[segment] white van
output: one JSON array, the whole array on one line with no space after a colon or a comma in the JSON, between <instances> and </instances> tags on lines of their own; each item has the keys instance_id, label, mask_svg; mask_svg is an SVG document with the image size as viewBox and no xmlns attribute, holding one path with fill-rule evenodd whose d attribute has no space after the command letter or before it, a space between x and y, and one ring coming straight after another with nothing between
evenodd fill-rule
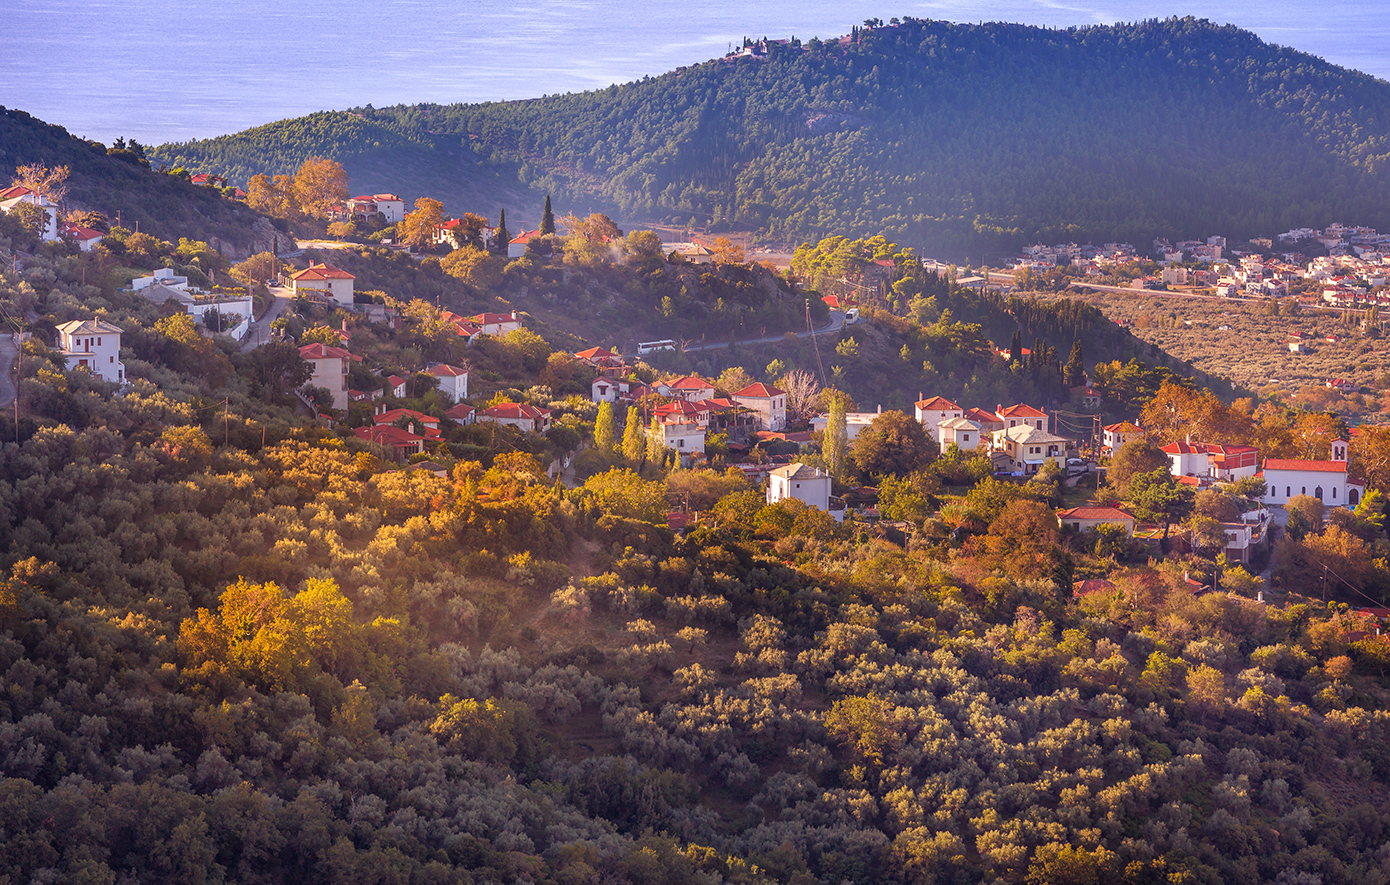
<instances>
[{"instance_id":1,"label":"white van","mask_svg":"<svg viewBox=\"0 0 1390 885\"><path fill-rule=\"evenodd\" d=\"M854 324L859 322L860 318L860 309L856 307L847 310L845 314L845 324Z\"/></svg>"},{"instance_id":2,"label":"white van","mask_svg":"<svg viewBox=\"0 0 1390 885\"><path fill-rule=\"evenodd\" d=\"M677 342L670 339L638 343L637 350L638 355L644 355L659 351L673 351L677 350Z\"/></svg>"}]
</instances>

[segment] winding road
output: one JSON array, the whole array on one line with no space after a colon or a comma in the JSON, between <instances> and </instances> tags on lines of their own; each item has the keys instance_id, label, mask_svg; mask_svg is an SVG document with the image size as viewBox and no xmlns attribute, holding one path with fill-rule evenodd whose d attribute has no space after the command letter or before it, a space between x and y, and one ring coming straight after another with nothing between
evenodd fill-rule
<instances>
[{"instance_id":1,"label":"winding road","mask_svg":"<svg viewBox=\"0 0 1390 885\"><path fill-rule=\"evenodd\" d=\"M786 333L749 339L743 339L732 342L727 341L685 346L683 352L690 353L730 347L731 343L739 345L773 343L784 341L788 337ZM810 330L796 333L795 337L804 339L815 335L826 334L843 330L846 326L845 313L838 311L831 310L829 322L823 327L810 332ZM627 358L636 359L638 354L629 354Z\"/></svg>"},{"instance_id":2,"label":"winding road","mask_svg":"<svg viewBox=\"0 0 1390 885\"><path fill-rule=\"evenodd\" d=\"M270 331L272 323L287 309L293 298L293 291L288 287L270 287L269 290L274 297L274 302L265 315L258 320L254 321L242 344L242 353L248 353L270 340Z\"/></svg>"}]
</instances>

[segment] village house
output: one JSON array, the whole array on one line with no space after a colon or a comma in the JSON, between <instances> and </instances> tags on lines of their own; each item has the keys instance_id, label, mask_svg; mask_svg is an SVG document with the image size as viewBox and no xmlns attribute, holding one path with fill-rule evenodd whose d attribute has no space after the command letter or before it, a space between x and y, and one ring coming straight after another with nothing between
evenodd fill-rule
<instances>
[{"instance_id":1,"label":"village house","mask_svg":"<svg viewBox=\"0 0 1390 885\"><path fill-rule=\"evenodd\" d=\"M933 396L929 398L921 399L915 403L915 414L917 421L922 424L933 441L939 441L938 426L945 420L963 417L963 409L955 403L938 396Z\"/></svg>"},{"instance_id":2,"label":"village house","mask_svg":"<svg viewBox=\"0 0 1390 885\"><path fill-rule=\"evenodd\" d=\"M1268 459L1264 462L1263 476L1268 490L1262 501L1266 505L1286 505L1291 498L1301 495L1313 496L1329 506L1356 507L1365 491L1364 483L1349 482L1347 475L1347 442L1339 439L1331 442L1332 460Z\"/></svg>"},{"instance_id":3,"label":"village house","mask_svg":"<svg viewBox=\"0 0 1390 885\"><path fill-rule=\"evenodd\" d=\"M426 370L427 374L437 379L439 391L448 396L455 402L468 398L469 373L463 368L447 364L433 364Z\"/></svg>"},{"instance_id":4,"label":"village house","mask_svg":"<svg viewBox=\"0 0 1390 885\"><path fill-rule=\"evenodd\" d=\"M1099 391L1089 386L1074 387L1069 391L1075 400L1079 401L1084 409L1091 410L1099 409L1102 397Z\"/></svg>"},{"instance_id":5,"label":"village house","mask_svg":"<svg viewBox=\"0 0 1390 885\"><path fill-rule=\"evenodd\" d=\"M471 405L460 403L453 406L444 413L446 418L459 425L469 425L475 423L476 411Z\"/></svg>"},{"instance_id":6,"label":"village house","mask_svg":"<svg viewBox=\"0 0 1390 885\"><path fill-rule=\"evenodd\" d=\"M484 313L466 318L470 322L478 327L480 334L499 337L521 329L522 325L515 310L508 314Z\"/></svg>"},{"instance_id":7,"label":"village house","mask_svg":"<svg viewBox=\"0 0 1390 885\"><path fill-rule=\"evenodd\" d=\"M1048 461L1052 461L1065 472L1065 462L1069 440L1028 424L1021 424L993 433L994 448L1006 456L1010 472L1033 475Z\"/></svg>"},{"instance_id":8,"label":"village house","mask_svg":"<svg viewBox=\"0 0 1390 885\"><path fill-rule=\"evenodd\" d=\"M786 424L786 393L778 388L758 382L732 394L734 401L756 415L757 429L779 431L784 429Z\"/></svg>"},{"instance_id":9,"label":"village house","mask_svg":"<svg viewBox=\"0 0 1390 885\"><path fill-rule=\"evenodd\" d=\"M38 235L43 242L51 242L59 239L60 233L58 218L58 206L47 197L23 186L14 186L0 190L0 210L10 215L20 204L27 204L39 207L43 213L43 225Z\"/></svg>"},{"instance_id":10,"label":"village house","mask_svg":"<svg viewBox=\"0 0 1390 885\"><path fill-rule=\"evenodd\" d=\"M1258 470L1258 451L1252 446L1231 446L1183 442L1162 446L1162 451L1170 458L1170 471L1174 477L1196 477L1228 482L1255 476Z\"/></svg>"},{"instance_id":11,"label":"village house","mask_svg":"<svg viewBox=\"0 0 1390 885\"><path fill-rule=\"evenodd\" d=\"M598 347L593 347L576 353L575 357L592 367L602 376L606 376L610 378L618 378L631 373L631 367L627 365L620 355L606 348Z\"/></svg>"},{"instance_id":12,"label":"village house","mask_svg":"<svg viewBox=\"0 0 1390 885\"><path fill-rule=\"evenodd\" d=\"M1128 421L1105 425L1102 429L1102 439L1103 447L1113 453L1118 451L1126 443L1143 435L1143 430L1133 423Z\"/></svg>"},{"instance_id":13,"label":"village house","mask_svg":"<svg viewBox=\"0 0 1390 885\"><path fill-rule=\"evenodd\" d=\"M65 359L69 369L81 367L105 381L117 383L125 383L124 364L120 361L121 328L103 320L92 319L70 321L57 326L58 338L57 349Z\"/></svg>"},{"instance_id":14,"label":"village house","mask_svg":"<svg viewBox=\"0 0 1390 885\"><path fill-rule=\"evenodd\" d=\"M873 421L881 415L881 405L876 412L846 412L845 419L846 441L851 444L862 431L871 425ZM827 413L812 417L811 424L813 430L824 433L828 426L829 417Z\"/></svg>"},{"instance_id":15,"label":"village house","mask_svg":"<svg viewBox=\"0 0 1390 885\"><path fill-rule=\"evenodd\" d=\"M520 258L524 256L531 242L542 236L540 229L528 231L524 230L509 241L507 255L508 259Z\"/></svg>"},{"instance_id":16,"label":"village house","mask_svg":"<svg viewBox=\"0 0 1390 885\"><path fill-rule=\"evenodd\" d=\"M659 434L658 440L663 446L676 452L681 456L682 464L687 467L696 456L703 457L705 452L706 432L701 426L693 422L680 421L671 423L661 422L648 431L653 434Z\"/></svg>"},{"instance_id":17,"label":"village house","mask_svg":"<svg viewBox=\"0 0 1390 885\"><path fill-rule=\"evenodd\" d=\"M769 473L766 503L772 504L789 499L795 499L828 513L838 521L843 519L844 509L831 510L831 476L816 468L798 462L774 469Z\"/></svg>"},{"instance_id":18,"label":"village house","mask_svg":"<svg viewBox=\"0 0 1390 885\"><path fill-rule=\"evenodd\" d=\"M99 231L76 224L64 223L61 230L61 236L74 242L82 252L89 252L102 241L104 235Z\"/></svg>"},{"instance_id":19,"label":"village house","mask_svg":"<svg viewBox=\"0 0 1390 885\"><path fill-rule=\"evenodd\" d=\"M356 427L353 431L356 437L369 443L373 450L390 457L397 462L403 462L411 456L423 453L425 438L402 428L389 424L380 424L370 427Z\"/></svg>"},{"instance_id":20,"label":"village house","mask_svg":"<svg viewBox=\"0 0 1390 885\"><path fill-rule=\"evenodd\" d=\"M1041 431L1046 431L1047 417L1046 412L1024 404L1018 404L1006 408L1001 405L997 405L995 414L997 419L1006 430L1015 426L1026 425L1032 426Z\"/></svg>"},{"instance_id":21,"label":"village house","mask_svg":"<svg viewBox=\"0 0 1390 885\"><path fill-rule=\"evenodd\" d=\"M939 423L937 436L941 453L945 454L953 444L964 452L972 452L978 449L984 440L979 424L963 417L949 418Z\"/></svg>"},{"instance_id":22,"label":"village house","mask_svg":"<svg viewBox=\"0 0 1390 885\"><path fill-rule=\"evenodd\" d=\"M347 409L349 401L347 383L349 366L352 361L361 361L363 357L354 355L343 349L319 343L299 347L300 356L312 367L312 375L308 383L313 386L328 390L332 398L332 407L337 410Z\"/></svg>"},{"instance_id":23,"label":"village house","mask_svg":"<svg viewBox=\"0 0 1390 885\"><path fill-rule=\"evenodd\" d=\"M295 296L303 295L307 297L330 302L340 306L351 306L353 302L354 276L346 271L331 265L311 262L309 267L291 275L290 284Z\"/></svg>"},{"instance_id":24,"label":"village house","mask_svg":"<svg viewBox=\"0 0 1390 885\"><path fill-rule=\"evenodd\" d=\"M662 252L670 258L696 265L709 264L713 262L713 255L710 249L698 242L667 242L662 244Z\"/></svg>"},{"instance_id":25,"label":"village house","mask_svg":"<svg viewBox=\"0 0 1390 885\"><path fill-rule=\"evenodd\" d=\"M408 379L393 374L387 377L386 382L386 386L393 397L400 398L406 397Z\"/></svg>"},{"instance_id":26,"label":"village house","mask_svg":"<svg viewBox=\"0 0 1390 885\"><path fill-rule=\"evenodd\" d=\"M475 420L479 423L487 423L513 426L528 432L543 433L549 428L550 410L529 405L509 402L492 406L477 413Z\"/></svg>"},{"instance_id":27,"label":"village house","mask_svg":"<svg viewBox=\"0 0 1390 885\"><path fill-rule=\"evenodd\" d=\"M418 434L428 439L440 437L439 418L412 409L398 408L380 412L373 415L373 424L378 425L397 425L403 421L408 422L410 432Z\"/></svg>"},{"instance_id":28,"label":"village house","mask_svg":"<svg viewBox=\"0 0 1390 885\"><path fill-rule=\"evenodd\" d=\"M697 375L688 375L659 382L654 387L661 395L690 402L714 398L715 390L713 383Z\"/></svg>"},{"instance_id":29,"label":"village house","mask_svg":"<svg viewBox=\"0 0 1390 885\"><path fill-rule=\"evenodd\" d=\"M176 274L172 268L161 268L153 271L151 275L132 279L130 287L133 291L140 292L154 286L159 286L172 291L181 291L187 293L188 287L188 277ZM157 302L162 302L165 298L157 298Z\"/></svg>"},{"instance_id":30,"label":"village house","mask_svg":"<svg viewBox=\"0 0 1390 885\"><path fill-rule=\"evenodd\" d=\"M600 374L591 384L591 401L597 403L616 403L619 395L618 382Z\"/></svg>"},{"instance_id":31,"label":"village house","mask_svg":"<svg viewBox=\"0 0 1390 885\"><path fill-rule=\"evenodd\" d=\"M1118 508L1099 506L1084 506L1057 511L1056 515L1061 526L1065 527L1069 526L1079 531L1096 529L1103 525L1117 525L1124 529L1127 536L1133 537L1136 521L1134 516Z\"/></svg>"},{"instance_id":32,"label":"village house","mask_svg":"<svg viewBox=\"0 0 1390 885\"><path fill-rule=\"evenodd\" d=\"M971 408L965 410L962 417L979 425L982 433L989 436L998 431L1005 429L1005 425L996 414L983 409Z\"/></svg>"},{"instance_id":33,"label":"village house","mask_svg":"<svg viewBox=\"0 0 1390 885\"><path fill-rule=\"evenodd\" d=\"M405 201L396 194L383 193L385 194L364 195L353 197L345 202L345 212L355 220L366 222L375 220L384 225L393 225L403 220L405 213ZM380 217L373 220L373 216Z\"/></svg>"}]
</instances>

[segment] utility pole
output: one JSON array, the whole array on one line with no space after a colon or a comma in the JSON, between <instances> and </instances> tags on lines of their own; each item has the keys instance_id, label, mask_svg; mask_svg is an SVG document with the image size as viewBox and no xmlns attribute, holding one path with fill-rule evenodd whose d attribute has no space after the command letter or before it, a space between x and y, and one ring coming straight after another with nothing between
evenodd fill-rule
<instances>
[{"instance_id":1,"label":"utility pole","mask_svg":"<svg viewBox=\"0 0 1390 885\"><path fill-rule=\"evenodd\" d=\"M228 417L229 397L224 397L224 446L229 443L229 428Z\"/></svg>"}]
</instances>

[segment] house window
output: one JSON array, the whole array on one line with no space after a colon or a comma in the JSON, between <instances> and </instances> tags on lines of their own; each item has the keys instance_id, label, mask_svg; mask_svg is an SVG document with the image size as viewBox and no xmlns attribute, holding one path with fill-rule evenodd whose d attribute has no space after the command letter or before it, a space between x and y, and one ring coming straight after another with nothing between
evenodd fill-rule
<instances>
[{"instance_id":1,"label":"house window","mask_svg":"<svg viewBox=\"0 0 1390 885\"><path fill-rule=\"evenodd\" d=\"M1315 496L1321 501L1323 497L1323 490L1320 486L1315 488Z\"/></svg>"},{"instance_id":2,"label":"house window","mask_svg":"<svg viewBox=\"0 0 1390 885\"><path fill-rule=\"evenodd\" d=\"M1291 490L1291 488L1286 486L1286 498L1292 497Z\"/></svg>"},{"instance_id":3,"label":"house window","mask_svg":"<svg viewBox=\"0 0 1390 885\"><path fill-rule=\"evenodd\" d=\"M1301 487L1301 495L1305 495L1307 494L1306 485L1305 487Z\"/></svg>"},{"instance_id":4,"label":"house window","mask_svg":"<svg viewBox=\"0 0 1390 885\"><path fill-rule=\"evenodd\" d=\"M1338 496L1338 491L1336 487L1332 487L1332 497L1336 500Z\"/></svg>"}]
</instances>

